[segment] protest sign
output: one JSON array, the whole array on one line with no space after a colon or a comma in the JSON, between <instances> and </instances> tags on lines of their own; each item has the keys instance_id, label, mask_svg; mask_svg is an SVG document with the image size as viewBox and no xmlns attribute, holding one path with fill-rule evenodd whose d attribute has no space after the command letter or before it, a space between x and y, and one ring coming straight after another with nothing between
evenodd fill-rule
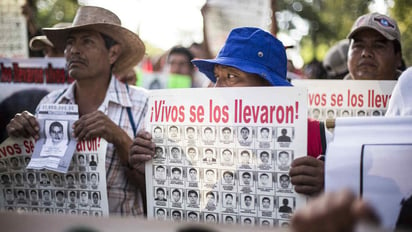
<instances>
[{"instance_id":1,"label":"protest sign","mask_svg":"<svg viewBox=\"0 0 412 232\"><path fill-rule=\"evenodd\" d=\"M412 161L412 139L410 135L412 132L412 117L368 117L364 118L337 118L334 134L334 140L329 144L326 155L325 178L325 191L337 191L343 188L348 188L358 195L361 196L374 207L379 216L384 227L393 229L396 225L397 220L402 206L401 202L411 197L412 193L412 185L410 180L411 172L410 165Z\"/></svg>"},{"instance_id":2,"label":"protest sign","mask_svg":"<svg viewBox=\"0 0 412 232\"><path fill-rule=\"evenodd\" d=\"M21 7L25 2L22 0L2 0L0 3L0 34L2 35L0 38L0 57L17 58L24 58L28 57L28 46L27 29L26 20L21 12L22 11Z\"/></svg>"},{"instance_id":3,"label":"protest sign","mask_svg":"<svg viewBox=\"0 0 412 232\"><path fill-rule=\"evenodd\" d=\"M12 94L21 90L33 88L40 89L44 89L50 91L64 87L73 81L73 78L68 76L65 70L65 66L66 62L64 58L41 58L19 59L14 59L0 58L0 87L4 90L0 92L0 102Z\"/></svg>"},{"instance_id":4,"label":"protest sign","mask_svg":"<svg viewBox=\"0 0 412 232\"><path fill-rule=\"evenodd\" d=\"M10 137L0 145L0 211L32 212L33 213L108 216L108 206L105 169L105 155L107 144L105 140L98 138L88 141L79 141L66 174L52 171L27 169L26 166L30 162L31 156L35 148L35 142L33 139L15 138Z\"/></svg>"},{"instance_id":5,"label":"protest sign","mask_svg":"<svg viewBox=\"0 0 412 232\"><path fill-rule=\"evenodd\" d=\"M216 55L226 41L227 36L231 30L237 27L245 27L245 26L262 28L264 30L269 30L271 22L271 0L266 0L244 1L242 0L208 0L204 18L205 22L206 34L209 47L212 55Z\"/></svg>"},{"instance_id":6,"label":"protest sign","mask_svg":"<svg viewBox=\"0 0 412 232\"><path fill-rule=\"evenodd\" d=\"M252 88L228 88L161 90L150 91L149 108L144 126L153 133L153 140L156 144L156 153L154 159L146 164L146 174L148 217L163 220L232 224L277 225L283 222L288 223L293 212L306 203L306 197L295 193L288 174L292 160L305 155L307 147L307 92L303 88L261 87Z\"/></svg>"},{"instance_id":7,"label":"protest sign","mask_svg":"<svg viewBox=\"0 0 412 232\"><path fill-rule=\"evenodd\" d=\"M387 109L392 91L397 81L375 81L369 80L365 81L355 80L292 80L293 86L308 87L308 115L313 118L318 120L333 119L339 117L352 117L375 116L383 116Z\"/></svg>"}]
</instances>

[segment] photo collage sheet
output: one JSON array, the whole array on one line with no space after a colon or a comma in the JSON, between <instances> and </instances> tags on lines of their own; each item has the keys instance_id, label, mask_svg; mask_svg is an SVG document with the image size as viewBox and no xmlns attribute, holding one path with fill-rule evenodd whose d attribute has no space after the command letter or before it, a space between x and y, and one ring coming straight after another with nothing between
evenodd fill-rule
<instances>
[{"instance_id":1,"label":"photo collage sheet","mask_svg":"<svg viewBox=\"0 0 412 232\"><path fill-rule=\"evenodd\" d=\"M307 90L300 88L241 88L189 90L165 90L153 91L149 99L149 110L146 125L156 145L154 159L146 165L148 217L159 220L229 224L245 224L267 226L288 225L292 214L296 209L306 204L306 197L295 193L288 174L292 160L306 154L307 125L306 104Z\"/></svg>"},{"instance_id":2,"label":"photo collage sheet","mask_svg":"<svg viewBox=\"0 0 412 232\"><path fill-rule=\"evenodd\" d=\"M293 80L292 83L295 86L304 87L308 87L308 116L315 119L320 120L334 119L338 117L353 117L384 116L389 103L389 101L393 88L395 87L396 81L349 80Z\"/></svg>"},{"instance_id":3,"label":"photo collage sheet","mask_svg":"<svg viewBox=\"0 0 412 232\"><path fill-rule=\"evenodd\" d=\"M49 128L46 141L42 145L31 139L7 138L0 146L0 211L7 212L17 212L51 214L59 214L101 216L108 216L108 207L105 168L105 156L107 144L105 140L98 138L88 141L79 141L75 146L75 151L70 160L67 169L51 171L49 166L60 167L55 160L62 158L60 153L71 149L60 143L67 143L64 128L68 129L70 117L65 119L61 117L56 121L59 126L47 119L41 120ZM36 169L27 168L31 160L34 150L46 150L47 157L37 156ZM47 142L59 144L52 146ZM40 168L42 164L49 169ZM57 152L55 158L52 152Z\"/></svg>"}]
</instances>

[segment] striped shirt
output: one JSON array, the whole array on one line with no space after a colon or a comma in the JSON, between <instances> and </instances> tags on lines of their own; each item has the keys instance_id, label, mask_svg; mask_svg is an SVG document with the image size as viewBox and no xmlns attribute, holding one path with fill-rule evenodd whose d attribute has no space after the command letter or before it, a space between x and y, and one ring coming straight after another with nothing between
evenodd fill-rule
<instances>
[{"instance_id":1,"label":"striped shirt","mask_svg":"<svg viewBox=\"0 0 412 232\"><path fill-rule=\"evenodd\" d=\"M147 109L148 91L140 87L130 86L127 90L127 86L119 81L113 76L112 76L104 101L97 109L107 115L111 120L125 131L133 139L133 129L130 121L134 121L137 131L141 128ZM118 154L117 156L114 145L109 142L106 153L106 160L105 164L106 172L107 190L110 215L129 216L143 216L143 207L142 192L134 185L130 183L125 173L127 167L122 166ZM43 98L39 104L50 104L54 103L61 104L75 104L75 81L67 88L54 91ZM127 108L131 106L131 111L133 116L133 120L129 119Z\"/></svg>"}]
</instances>

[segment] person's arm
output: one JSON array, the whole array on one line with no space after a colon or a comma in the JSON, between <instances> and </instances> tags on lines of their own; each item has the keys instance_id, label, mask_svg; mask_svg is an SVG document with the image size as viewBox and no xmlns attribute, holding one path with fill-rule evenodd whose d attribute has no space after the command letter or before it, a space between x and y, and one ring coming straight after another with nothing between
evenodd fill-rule
<instances>
[{"instance_id":1,"label":"person's arm","mask_svg":"<svg viewBox=\"0 0 412 232\"><path fill-rule=\"evenodd\" d=\"M347 232L354 231L356 224L362 221L374 225L378 225L380 220L372 208L359 198L356 198L354 194L346 190L335 193L328 193L317 198L311 201L304 207L296 211L293 216L291 222L292 228L294 232L326 232L343 231Z\"/></svg>"}]
</instances>

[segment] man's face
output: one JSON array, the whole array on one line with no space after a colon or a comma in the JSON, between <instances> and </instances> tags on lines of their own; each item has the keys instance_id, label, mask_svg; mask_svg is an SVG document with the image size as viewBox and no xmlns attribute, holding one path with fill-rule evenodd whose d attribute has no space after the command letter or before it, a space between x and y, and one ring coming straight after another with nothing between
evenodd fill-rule
<instances>
[{"instance_id":1,"label":"man's face","mask_svg":"<svg viewBox=\"0 0 412 232\"><path fill-rule=\"evenodd\" d=\"M249 185L250 185L251 177L249 173L244 173L242 176L242 177L244 184Z\"/></svg>"},{"instance_id":2,"label":"man's face","mask_svg":"<svg viewBox=\"0 0 412 232\"><path fill-rule=\"evenodd\" d=\"M176 191L175 190L172 194L172 199L173 197L174 202L179 202L179 201L181 197L180 192Z\"/></svg>"},{"instance_id":3,"label":"man's face","mask_svg":"<svg viewBox=\"0 0 412 232\"><path fill-rule=\"evenodd\" d=\"M209 149L205 151L205 155L207 159L212 159L213 158L213 154L212 150L209 150Z\"/></svg>"},{"instance_id":4,"label":"man's face","mask_svg":"<svg viewBox=\"0 0 412 232\"><path fill-rule=\"evenodd\" d=\"M196 157L196 153L195 149L188 149L188 154L189 156L192 160Z\"/></svg>"},{"instance_id":5,"label":"man's face","mask_svg":"<svg viewBox=\"0 0 412 232\"><path fill-rule=\"evenodd\" d=\"M209 140L212 139L213 139L213 133L211 129L209 128L208 128L204 130L205 139Z\"/></svg>"},{"instance_id":6,"label":"man's face","mask_svg":"<svg viewBox=\"0 0 412 232\"><path fill-rule=\"evenodd\" d=\"M268 163L269 159L269 154L265 152L262 152L261 155L261 162L264 163Z\"/></svg>"},{"instance_id":7,"label":"man's face","mask_svg":"<svg viewBox=\"0 0 412 232\"><path fill-rule=\"evenodd\" d=\"M266 199L263 199L262 204L263 208L267 209L268 208L270 207L270 200Z\"/></svg>"},{"instance_id":8,"label":"man's face","mask_svg":"<svg viewBox=\"0 0 412 232\"><path fill-rule=\"evenodd\" d=\"M241 135L244 140L247 140L249 136L249 130L246 128L242 128L241 131Z\"/></svg>"},{"instance_id":9,"label":"man's face","mask_svg":"<svg viewBox=\"0 0 412 232\"><path fill-rule=\"evenodd\" d=\"M190 139L194 139L195 137L194 129L192 128L188 128L187 131L187 138Z\"/></svg>"},{"instance_id":10,"label":"man's face","mask_svg":"<svg viewBox=\"0 0 412 232\"><path fill-rule=\"evenodd\" d=\"M252 202L252 199L249 197L245 197L245 204L247 207L251 206Z\"/></svg>"},{"instance_id":11,"label":"man's face","mask_svg":"<svg viewBox=\"0 0 412 232\"><path fill-rule=\"evenodd\" d=\"M212 170L208 170L207 172L206 170L206 179L209 181L214 181L215 179L215 175L213 171Z\"/></svg>"},{"instance_id":12,"label":"man's face","mask_svg":"<svg viewBox=\"0 0 412 232\"><path fill-rule=\"evenodd\" d=\"M225 150L224 152L223 150L223 157L224 161L229 162L231 161L232 157L232 155L230 151L229 150Z\"/></svg>"},{"instance_id":13,"label":"man's face","mask_svg":"<svg viewBox=\"0 0 412 232\"><path fill-rule=\"evenodd\" d=\"M197 171L193 169L192 168L189 172L190 179L192 180L196 180L197 178Z\"/></svg>"},{"instance_id":14,"label":"man's face","mask_svg":"<svg viewBox=\"0 0 412 232\"><path fill-rule=\"evenodd\" d=\"M27 175L29 176L27 177L30 183L33 183L35 178L34 179L34 175L30 174L31 175Z\"/></svg>"},{"instance_id":15,"label":"man's face","mask_svg":"<svg viewBox=\"0 0 412 232\"><path fill-rule=\"evenodd\" d=\"M30 192L31 198L33 200L37 200L37 192L33 191Z\"/></svg>"},{"instance_id":16,"label":"man's face","mask_svg":"<svg viewBox=\"0 0 412 232\"><path fill-rule=\"evenodd\" d=\"M261 137L264 138L268 138L269 136L269 131L265 129L261 131Z\"/></svg>"},{"instance_id":17,"label":"man's face","mask_svg":"<svg viewBox=\"0 0 412 232\"><path fill-rule=\"evenodd\" d=\"M195 193L192 192L188 194L189 203L192 204L197 204L198 197L199 196Z\"/></svg>"},{"instance_id":18,"label":"man's face","mask_svg":"<svg viewBox=\"0 0 412 232\"><path fill-rule=\"evenodd\" d=\"M232 183L233 179L233 176L231 174L227 173L225 173L223 177L225 181L225 183Z\"/></svg>"},{"instance_id":19,"label":"man's face","mask_svg":"<svg viewBox=\"0 0 412 232\"><path fill-rule=\"evenodd\" d=\"M174 54L169 55L168 60L168 64L169 72L173 74L175 74L186 75L190 77L192 76L193 68L192 64L191 63L189 59L188 61L188 57L183 54L174 53Z\"/></svg>"},{"instance_id":20,"label":"man's face","mask_svg":"<svg viewBox=\"0 0 412 232\"><path fill-rule=\"evenodd\" d=\"M85 164L85 161L84 156L79 156L79 164Z\"/></svg>"},{"instance_id":21,"label":"man's face","mask_svg":"<svg viewBox=\"0 0 412 232\"><path fill-rule=\"evenodd\" d=\"M227 66L219 65L215 65L214 70L215 75L216 79L215 87L239 87L266 86L270 86L269 82L265 80L256 74L247 73L235 68Z\"/></svg>"},{"instance_id":22,"label":"man's face","mask_svg":"<svg viewBox=\"0 0 412 232\"><path fill-rule=\"evenodd\" d=\"M11 162L13 167L17 167L18 166L18 162L17 158L13 158L12 160L11 158Z\"/></svg>"},{"instance_id":23,"label":"man's face","mask_svg":"<svg viewBox=\"0 0 412 232\"><path fill-rule=\"evenodd\" d=\"M96 184L97 182L97 176L95 175L91 175L91 180L92 184Z\"/></svg>"},{"instance_id":24,"label":"man's face","mask_svg":"<svg viewBox=\"0 0 412 232\"><path fill-rule=\"evenodd\" d=\"M163 149L159 147L158 146L155 150L156 155L155 153L156 157L163 157Z\"/></svg>"},{"instance_id":25,"label":"man's face","mask_svg":"<svg viewBox=\"0 0 412 232\"><path fill-rule=\"evenodd\" d=\"M97 204L99 199L98 200L98 195L97 194L93 194L92 199L93 197L93 203L96 204Z\"/></svg>"},{"instance_id":26,"label":"man's face","mask_svg":"<svg viewBox=\"0 0 412 232\"><path fill-rule=\"evenodd\" d=\"M210 194L209 193L206 197L208 203L214 203L214 199L215 199L214 195Z\"/></svg>"},{"instance_id":27,"label":"man's face","mask_svg":"<svg viewBox=\"0 0 412 232\"><path fill-rule=\"evenodd\" d=\"M50 127L50 135L52 139L52 142L55 143L59 143L63 138L63 128L59 126L54 126Z\"/></svg>"},{"instance_id":28,"label":"man's face","mask_svg":"<svg viewBox=\"0 0 412 232\"><path fill-rule=\"evenodd\" d=\"M261 175L261 177L260 177L262 185L266 186L269 185L269 177L266 175Z\"/></svg>"},{"instance_id":29,"label":"man's face","mask_svg":"<svg viewBox=\"0 0 412 232\"><path fill-rule=\"evenodd\" d=\"M63 199L63 193L59 192L58 192L56 196L58 201L62 201Z\"/></svg>"},{"instance_id":30,"label":"man's face","mask_svg":"<svg viewBox=\"0 0 412 232\"><path fill-rule=\"evenodd\" d=\"M282 188L288 188L289 186L289 177L285 176L281 176L280 179L280 184Z\"/></svg>"},{"instance_id":31,"label":"man's face","mask_svg":"<svg viewBox=\"0 0 412 232\"><path fill-rule=\"evenodd\" d=\"M157 218L160 220L164 220L165 218L165 212L162 210L158 210L157 213Z\"/></svg>"},{"instance_id":32,"label":"man's face","mask_svg":"<svg viewBox=\"0 0 412 232\"><path fill-rule=\"evenodd\" d=\"M173 221L180 221L181 219L181 213L177 211L174 211L172 214Z\"/></svg>"},{"instance_id":33,"label":"man's face","mask_svg":"<svg viewBox=\"0 0 412 232\"><path fill-rule=\"evenodd\" d=\"M282 166L283 166L287 165L289 161L289 157L288 153L283 152L279 154L279 160Z\"/></svg>"},{"instance_id":34,"label":"man's face","mask_svg":"<svg viewBox=\"0 0 412 232\"><path fill-rule=\"evenodd\" d=\"M20 174L16 174L15 176L17 184L18 183L22 183L22 176Z\"/></svg>"},{"instance_id":35,"label":"man's face","mask_svg":"<svg viewBox=\"0 0 412 232\"><path fill-rule=\"evenodd\" d=\"M207 223L211 223L215 222L215 217L212 215L207 215L206 220Z\"/></svg>"},{"instance_id":36,"label":"man's face","mask_svg":"<svg viewBox=\"0 0 412 232\"><path fill-rule=\"evenodd\" d=\"M172 177L172 178L176 180L176 179L180 179L180 176L181 172L177 170L175 170L174 172L173 170Z\"/></svg>"},{"instance_id":37,"label":"man's face","mask_svg":"<svg viewBox=\"0 0 412 232\"><path fill-rule=\"evenodd\" d=\"M225 219L225 222L228 224L232 224L233 222L233 218L229 216L228 215Z\"/></svg>"},{"instance_id":38,"label":"man's face","mask_svg":"<svg viewBox=\"0 0 412 232\"><path fill-rule=\"evenodd\" d=\"M348 53L348 69L352 76L356 80L392 80L396 79L395 74L396 69L400 66L401 62L400 53L395 53L393 42L388 40L378 32L372 29L366 29L356 33L351 40Z\"/></svg>"},{"instance_id":39,"label":"man's face","mask_svg":"<svg viewBox=\"0 0 412 232\"><path fill-rule=\"evenodd\" d=\"M241 154L241 158L243 163L249 163L249 160L250 156L248 152L242 152Z\"/></svg>"},{"instance_id":40,"label":"man's face","mask_svg":"<svg viewBox=\"0 0 412 232\"><path fill-rule=\"evenodd\" d=\"M156 195L159 200L160 198L160 200L165 198L165 195L164 190L163 192L160 188L158 191L157 189Z\"/></svg>"},{"instance_id":41,"label":"man's face","mask_svg":"<svg viewBox=\"0 0 412 232\"><path fill-rule=\"evenodd\" d=\"M179 149L175 148L173 148L171 152L172 154L173 159L178 159L179 157Z\"/></svg>"},{"instance_id":42,"label":"man's face","mask_svg":"<svg viewBox=\"0 0 412 232\"><path fill-rule=\"evenodd\" d=\"M67 180L68 184L74 184L74 180L73 176L69 175L71 176L67 176Z\"/></svg>"},{"instance_id":43,"label":"man's face","mask_svg":"<svg viewBox=\"0 0 412 232\"><path fill-rule=\"evenodd\" d=\"M154 137L157 138L162 138L162 130L159 128L155 128L154 131Z\"/></svg>"},{"instance_id":44,"label":"man's face","mask_svg":"<svg viewBox=\"0 0 412 232\"><path fill-rule=\"evenodd\" d=\"M232 205L233 201L233 199L232 195L228 194L229 195L226 195L225 201L226 199L226 204L231 205Z\"/></svg>"},{"instance_id":45,"label":"man's face","mask_svg":"<svg viewBox=\"0 0 412 232\"><path fill-rule=\"evenodd\" d=\"M45 192L44 190L43 195L44 200L49 200L50 198L50 192L46 191Z\"/></svg>"},{"instance_id":46,"label":"man's face","mask_svg":"<svg viewBox=\"0 0 412 232\"><path fill-rule=\"evenodd\" d=\"M189 214L188 216L188 220L191 222L196 222L197 220L197 215L195 214Z\"/></svg>"},{"instance_id":47,"label":"man's face","mask_svg":"<svg viewBox=\"0 0 412 232\"><path fill-rule=\"evenodd\" d=\"M81 175L80 177L81 183L86 183L86 175Z\"/></svg>"},{"instance_id":48,"label":"man's face","mask_svg":"<svg viewBox=\"0 0 412 232\"><path fill-rule=\"evenodd\" d=\"M74 192L70 192L69 197L70 195L70 201L73 202L75 201L76 193Z\"/></svg>"},{"instance_id":49,"label":"man's face","mask_svg":"<svg viewBox=\"0 0 412 232\"><path fill-rule=\"evenodd\" d=\"M170 127L169 132L170 137L173 138L177 138L178 130L178 128L174 127Z\"/></svg>"},{"instance_id":50,"label":"man's face","mask_svg":"<svg viewBox=\"0 0 412 232\"><path fill-rule=\"evenodd\" d=\"M65 56L67 63L67 69L70 76L77 80L85 79L90 77L101 78L103 74L110 73L110 66L117 60L113 53L114 47L119 45L114 45L109 51L105 46L104 40L100 33L93 31L83 30L81 31L74 31L70 33L66 41Z\"/></svg>"},{"instance_id":51,"label":"man's face","mask_svg":"<svg viewBox=\"0 0 412 232\"><path fill-rule=\"evenodd\" d=\"M225 129L222 131L223 139L226 140L230 140L231 131L227 129Z\"/></svg>"}]
</instances>

